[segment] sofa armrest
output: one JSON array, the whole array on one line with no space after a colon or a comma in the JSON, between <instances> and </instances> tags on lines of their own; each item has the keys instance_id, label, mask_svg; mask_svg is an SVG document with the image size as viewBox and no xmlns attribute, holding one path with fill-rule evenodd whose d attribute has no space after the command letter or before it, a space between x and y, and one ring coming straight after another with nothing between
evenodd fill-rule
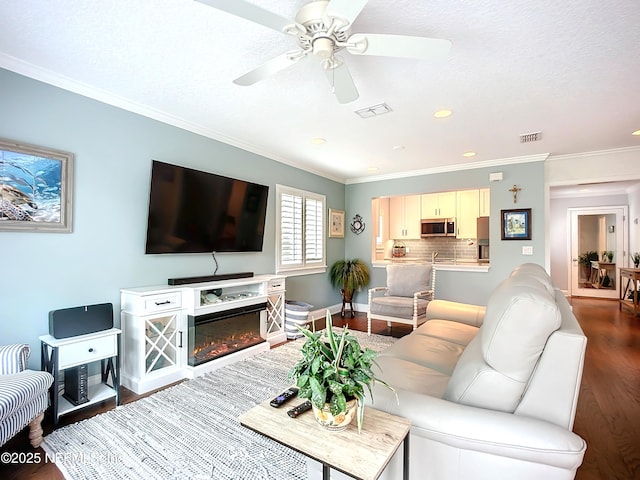
<instances>
[{"instance_id":1,"label":"sofa armrest","mask_svg":"<svg viewBox=\"0 0 640 480\"><path fill-rule=\"evenodd\" d=\"M0 374L14 374L26 370L28 359L30 355L30 346L26 344L12 344L10 345L0 346Z\"/></svg>"},{"instance_id":2,"label":"sofa armrest","mask_svg":"<svg viewBox=\"0 0 640 480\"><path fill-rule=\"evenodd\" d=\"M434 319L454 321L478 327L482 325L484 318L486 307L482 306L463 303L444 300L433 300L428 304L427 311L427 320Z\"/></svg>"},{"instance_id":3,"label":"sofa armrest","mask_svg":"<svg viewBox=\"0 0 640 480\"><path fill-rule=\"evenodd\" d=\"M587 444L582 438L569 430L548 422L528 417L463 405L441 399L404 390L397 390L398 400L382 388L376 388L374 394L376 408L410 419L412 423L411 434L460 449L549 465L574 471L581 464Z\"/></svg>"}]
</instances>

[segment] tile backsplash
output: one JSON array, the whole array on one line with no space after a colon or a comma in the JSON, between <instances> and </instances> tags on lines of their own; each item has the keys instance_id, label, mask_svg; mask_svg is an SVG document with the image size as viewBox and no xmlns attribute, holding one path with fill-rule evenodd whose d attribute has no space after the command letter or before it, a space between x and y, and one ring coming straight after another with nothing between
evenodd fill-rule
<instances>
[{"instance_id":1,"label":"tile backsplash","mask_svg":"<svg viewBox=\"0 0 640 480\"><path fill-rule=\"evenodd\" d=\"M430 260L433 252L437 251L439 260L447 259L462 260L477 260L477 242L466 239L458 239L454 237L431 237L417 240L403 240L401 241L408 250L407 257L416 257Z\"/></svg>"}]
</instances>

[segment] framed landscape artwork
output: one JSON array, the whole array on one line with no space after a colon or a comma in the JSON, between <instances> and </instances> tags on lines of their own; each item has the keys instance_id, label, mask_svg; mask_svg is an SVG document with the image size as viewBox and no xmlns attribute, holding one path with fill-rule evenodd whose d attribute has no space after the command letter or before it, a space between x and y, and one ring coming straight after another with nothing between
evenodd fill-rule
<instances>
[{"instance_id":1,"label":"framed landscape artwork","mask_svg":"<svg viewBox=\"0 0 640 480\"><path fill-rule=\"evenodd\" d=\"M531 209L513 209L509 210L501 210L501 240L531 240Z\"/></svg>"},{"instance_id":2,"label":"framed landscape artwork","mask_svg":"<svg viewBox=\"0 0 640 480\"><path fill-rule=\"evenodd\" d=\"M72 199L73 154L56 150L0 139L0 231L71 232Z\"/></svg>"}]
</instances>

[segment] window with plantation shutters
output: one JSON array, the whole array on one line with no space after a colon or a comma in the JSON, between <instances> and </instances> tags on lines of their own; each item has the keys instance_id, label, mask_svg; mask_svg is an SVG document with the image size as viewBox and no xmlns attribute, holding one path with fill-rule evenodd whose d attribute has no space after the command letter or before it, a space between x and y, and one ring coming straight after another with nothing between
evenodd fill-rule
<instances>
[{"instance_id":1,"label":"window with plantation shutters","mask_svg":"<svg viewBox=\"0 0 640 480\"><path fill-rule=\"evenodd\" d=\"M325 254L325 213L325 196L280 185L276 185L277 201L277 237L276 248L277 272L300 270L311 274L326 269Z\"/></svg>"}]
</instances>

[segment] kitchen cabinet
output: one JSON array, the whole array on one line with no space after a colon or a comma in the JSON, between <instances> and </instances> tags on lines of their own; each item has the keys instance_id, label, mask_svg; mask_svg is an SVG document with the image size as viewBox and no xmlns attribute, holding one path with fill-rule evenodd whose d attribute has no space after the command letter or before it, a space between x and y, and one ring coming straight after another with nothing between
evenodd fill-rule
<instances>
[{"instance_id":1,"label":"kitchen cabinet","mask_svg":"<svg viewBox=\"0 0 640 480\"><path fill-rule=\"evenodd\" d=\"M391 197L389 202L390 218L390 222L389 226L390 232L390 238L397 240L400 239L420 239L421 203L421 195L409 195L411 196Z\"/></svg>"},{"instance_id":2,"label":"kitchen cabinet","mask_svg":"<svg viewBox=\"0 0 640 480\"><path fill-rule=\"evenodd\" d=\"M490 188L484 188L479 190L479 216L490 216Z\"/></svg>"},{"instance_id":3,"label":"kitchen cabinet","mask_svg":"<svg viewBox=\"0 0 640 480\"><path fill-rule=\"evenodd\" d=\"M372 199L372 227L374 231L376 245L380 246L390 239L390 197L383 197L381 198L376 198Z\"/></svg>"},{"instance_id":4,"label":"kitchen cabinet","mask_svg":"<svg viewBox=\"0 0 640 480\"><path fill-rule=\"evenodd\" d=\"M479 215L480 195L479 189L467 190L455 192L457 196L456 229L456 234L457 238L477 238L477 219Z\"/></svg>"},{"instance_id":5,"label":"kitchen cabinet","mask_svg":"<svg viewBox=\"0 0 640 480\"><path fill-rule=\"evenodd\" d=\"M445 218L456 218L456 191L451 192L444 192L425 194L421 195L421 210L422 218L426 219Z\"/></svg>"}]
</instances>

